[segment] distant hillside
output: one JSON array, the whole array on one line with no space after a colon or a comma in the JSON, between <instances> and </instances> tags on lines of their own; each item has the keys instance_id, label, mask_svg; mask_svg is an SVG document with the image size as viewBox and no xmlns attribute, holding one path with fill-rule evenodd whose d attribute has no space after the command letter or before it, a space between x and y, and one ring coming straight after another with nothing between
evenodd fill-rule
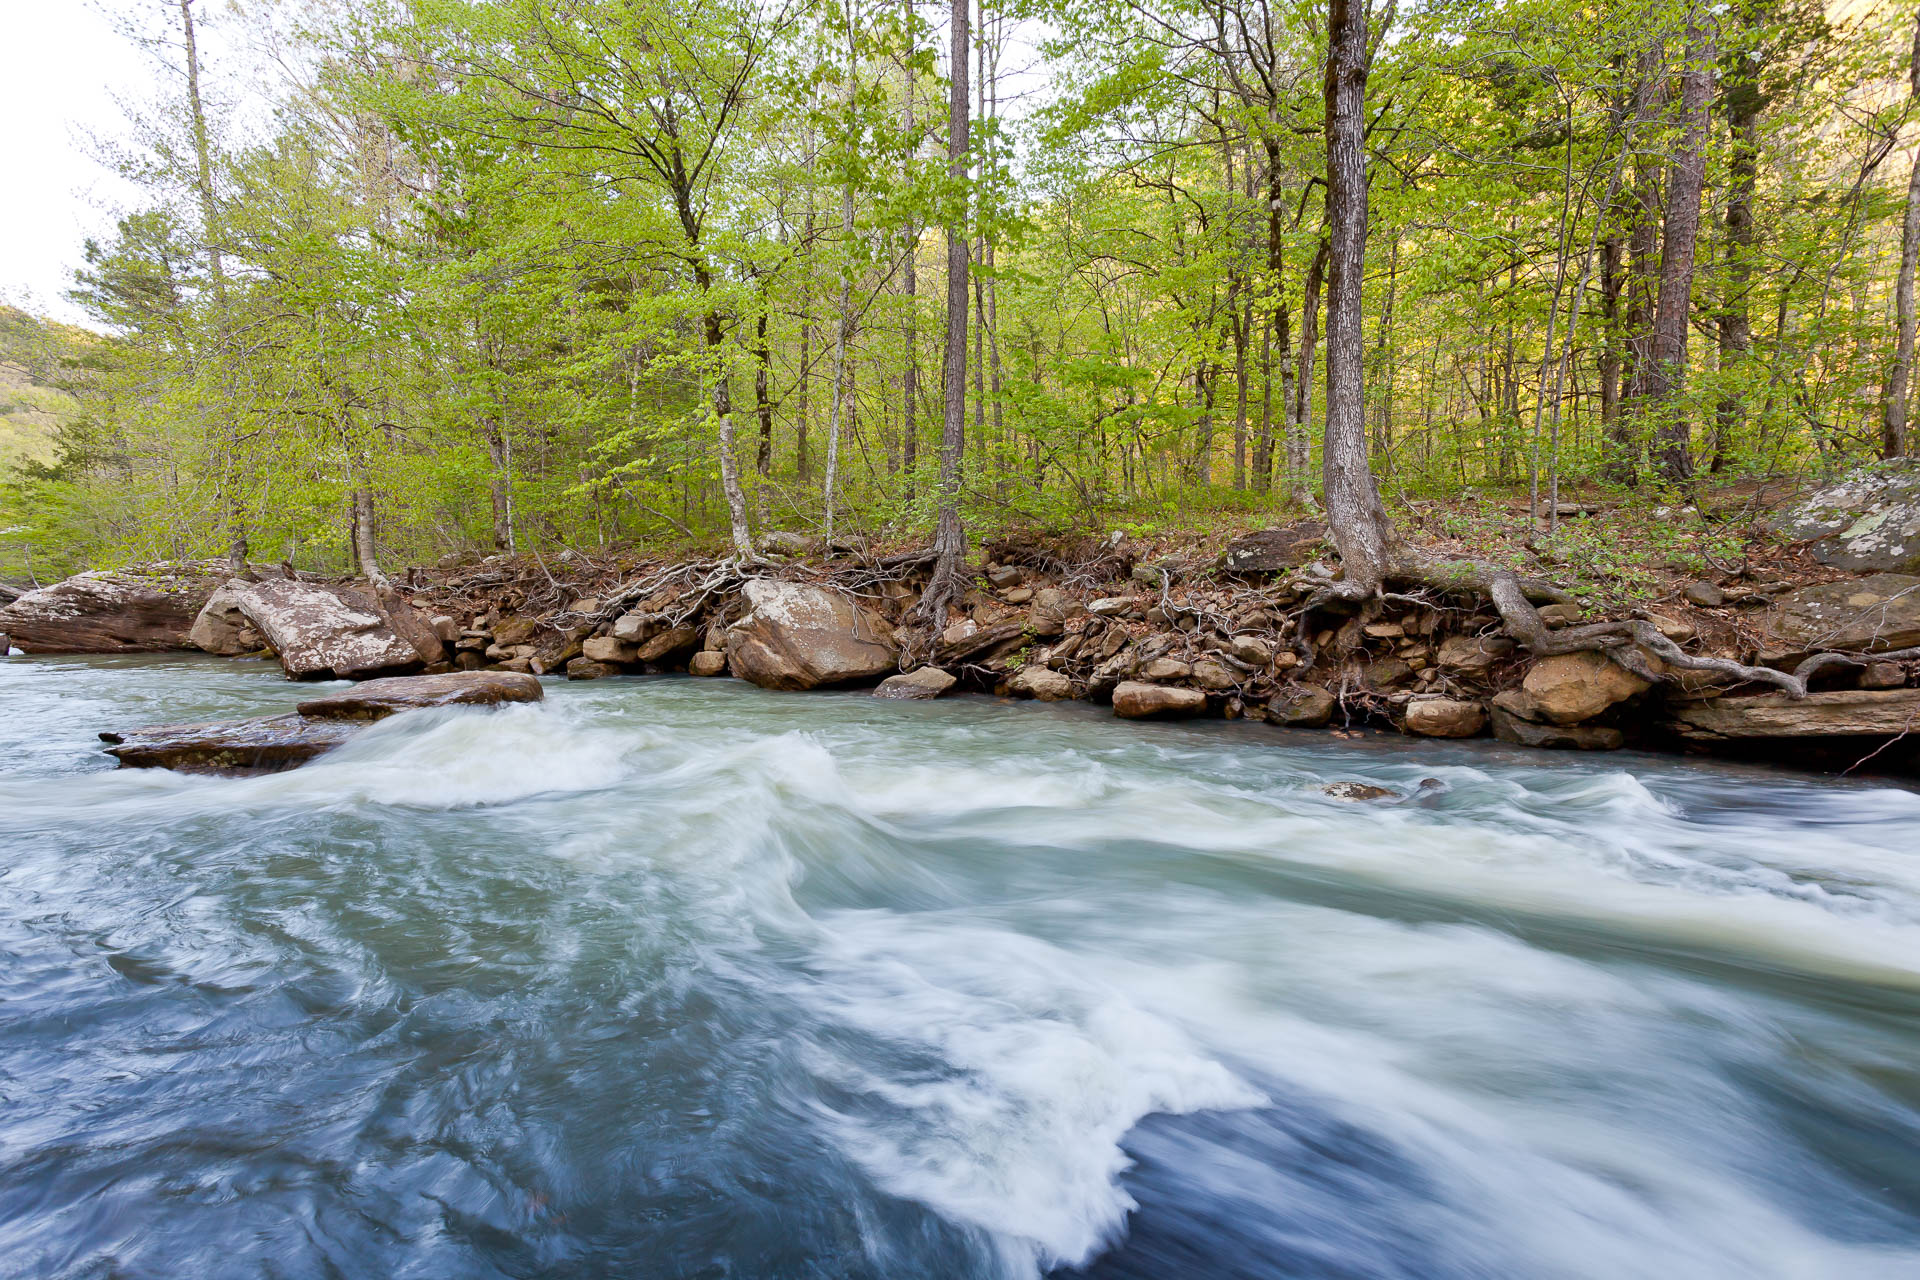
<instances>
[{"instance_id":1,"label":"distant hillside","mask_svg":"<svg viewBox=\"0 0 1920 1280\"><path fill-rule=\"evenodd\" d=\"M50 462L55 455L54 432L61 421L76 409L75 399L55 385L63 361L77 355L96 339L85 330L37 318L16 308L0 305L0 478L14 473L27 462Z\"/></svg>"}]
</instances>

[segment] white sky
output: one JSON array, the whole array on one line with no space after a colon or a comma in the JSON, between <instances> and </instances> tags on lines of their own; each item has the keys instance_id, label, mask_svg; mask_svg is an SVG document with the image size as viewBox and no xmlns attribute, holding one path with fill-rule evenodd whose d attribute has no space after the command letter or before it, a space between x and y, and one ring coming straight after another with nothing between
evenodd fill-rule
<instances>
[{"instance_id":1,"label":"white sky","mask_svg":"<svg viewBox=\"0 0 1920 1280\"><path fill-rule=\"evenodd\" d=\"M114 95L142 99L153 96L157 65L117 33L105 14L140 10L142 0L0 0L0 30L7 33L6 52L0 59L0 121L0 172L7 180L0 198L0 299L73 322L83 318L63 297L86 237L111 231L115 206L129 199L126 185L93 158L86 133L118 134L124 120Z\"/></svg>"}]
</instances>

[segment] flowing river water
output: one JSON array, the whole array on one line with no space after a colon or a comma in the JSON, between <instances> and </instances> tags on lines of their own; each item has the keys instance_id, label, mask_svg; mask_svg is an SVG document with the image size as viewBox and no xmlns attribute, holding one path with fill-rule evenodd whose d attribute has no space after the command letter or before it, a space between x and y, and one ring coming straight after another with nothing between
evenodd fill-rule
<instances>
[{"instance_id":1,"label":"flowing river water","mask_svg":"<svg viewBox=\"0 0 1920 1280\"><path fill-rule=\"evenodd\" d=\"M404 714L299 772L239 780L108 769L97 730L283 709L304 692L263 664L137 658L0 662L0 1276L37 1277L1237 1277L1657 1280L1920 1277L1920 796L1903 789L1629 755L1579 756L1286 733L1258 725L1121 723L1094 707L767 693L724 679L551 682L544 706ZM1319 788L1349 778L1409 791L1429 776L1447 785L1400 804L1342 802Z\"/></svg>"}]
</instances>

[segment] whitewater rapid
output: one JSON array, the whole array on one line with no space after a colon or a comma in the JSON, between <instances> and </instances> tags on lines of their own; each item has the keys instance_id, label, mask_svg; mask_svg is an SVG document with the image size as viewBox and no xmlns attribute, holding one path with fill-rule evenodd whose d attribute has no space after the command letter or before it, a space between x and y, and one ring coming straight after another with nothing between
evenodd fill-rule
<instances>
[{"instance_id":1,"label":"whitewater rapid","mask_svg":"<svg viewBox=\"0 0 1920 1280\"><path fill-rule=\"evenodd\" d=\"M98 729L280 709L300 695L259 664L129 659L0 662L0 1275L1163 1277L1859 1278L1920 1276L1920 794L1894 786L1653 759L1511 752L1494 744L1343 740L1252 725L1120 723L1087 706L769 694L726 680L550 681L545 705L404 714L301 771L238 780L107 769ZM1321 787L1351 779L1411 792L1426 777L1446 786L1400 804L1341 802Z\"/></svg>"}]
</instances>

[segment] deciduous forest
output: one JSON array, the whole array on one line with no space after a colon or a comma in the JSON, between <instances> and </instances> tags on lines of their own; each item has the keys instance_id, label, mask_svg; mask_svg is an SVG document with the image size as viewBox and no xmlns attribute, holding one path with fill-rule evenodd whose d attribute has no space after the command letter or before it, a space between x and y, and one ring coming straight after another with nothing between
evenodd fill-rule
<instances>
[{"instance_id":1,"label":"deciduous forest","mask_svg":"<svg viewBox=\"0 0 1920 1280\"><path fill-rule=\"evenodd\" d=\"M72 289L96 330L34 347L38 380L71 406L41 442L5 455L0 568L40 578L92 564L230 556L362 572L459 553L700 544L745 554L769 531L956 542L1007 526L1153 530L1264 522L1341 504L1344 476L1375 484L1387 509L1465 494L1516 496L1554 523L1568 494L1603 492L1653 508L1707 487L1825 474L1911 449L1920 182L1920 42L1913 5L1681 0L1270 3L1266 0L721 0L330 0L247 6L156 0L142 20L156 79L114 155L144 195L88 253Z\"/></svg>"}]
</instances>

